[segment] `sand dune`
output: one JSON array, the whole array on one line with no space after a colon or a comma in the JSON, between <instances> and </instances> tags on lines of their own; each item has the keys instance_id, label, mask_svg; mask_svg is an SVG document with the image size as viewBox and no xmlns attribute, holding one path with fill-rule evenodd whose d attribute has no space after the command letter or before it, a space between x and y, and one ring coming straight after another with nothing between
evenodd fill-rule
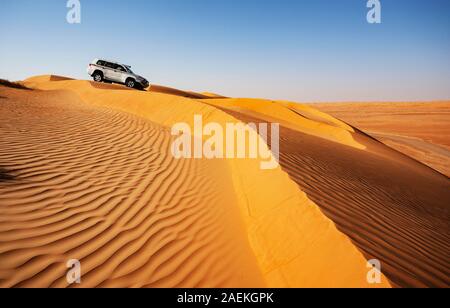
<instances>
[{"instance_id":1,"label":"sand dune","mask_svg":"<svg viewBox=\"0 0 450 308\"><path fill-rule=\"evenodd\" d=\"M1 103L1 117L0 162L11 177L0 184L0 241L0 286L34 286L67 286L65 260L75 258L83 261L83 286L124 286L128 287L157 286L264 286L263 280L250 249L237 208L229 205L236 203L226 164L216 161L174 160L169 153L170 132L167 128L127 113L85 104L73 94L67 91L22 93L9 90L1 90L9 98ZM222 177L215 177L210 170L221 173Z\"/></svg>"},{"instance_id":2,"label":"sand dune","mask_svg":"<svg viewBox=\"0 0 450 308\"><path fill-rule=\"evenodd\" d=\"M438 173L366 136L347 124L308 106L260 100L206 99L215 96L187 92L161 87L146 92L129 90L125 87L40 75L22 82L33 91L0 87L0 286L40 286L67 287L65 261L75 258L82 262L82 287L318 287L449 286L448 258L449 252L449 200L448 179ZM241 121L276 121L281 123L281 167L274 170L260 170L258 159L231 159L223 160L189 159L175 160L170 154L170 127L177 122L192 123L194 114L201 114L209 120L222 124ZM367 284L367 261L370 257L382 260L384 276L380 285Z\"/></svg>"},{"instance_id":3,"label":"sand dune","mask_svg":"<svg viewBox=\"0 0 450 308\"><path fill-rule=\"evenodd\" d=\"M351 103L315 104L314 107L336 116L357 127L389 146L423 163L447 176L450 176L450 128L448 124L450 116L450 102L429 102L423 103L418 102L414 103Z\"/></svg>"},{"instance_id":4,"label":"sand dune","mask_svg":"<svg viewBox=\"0 0 450 308\"><path fill-rule=\"evenodd\" d=\"M363 151L357 147L345 146L346 142L340 142L317 139L312 133L304 133L303 129L292 129L285 125L281 131L281 166L291 177L338 227L343 232L348 235L368 259L375 258L382 260L384 267L383 272L395 286L408 287L418 287L433 286L448 287L450 283L450 273L448 269L449 253L449 214L450 194L448 178L410 158L388 148L382 144L360 133L352 133L354 140L365 147ZM251 108L237 111L235 106L243 106L238 102L209 101L214 105L219 107L245 122L256 122L266 118L260 109ZM271 102L279 108L286 106L286 102ZM330 122L329 126L337 126ZM341 129L349 129L344 125ZM316 112L315 118L321 113Z\"/></svg>"}]
</instances>

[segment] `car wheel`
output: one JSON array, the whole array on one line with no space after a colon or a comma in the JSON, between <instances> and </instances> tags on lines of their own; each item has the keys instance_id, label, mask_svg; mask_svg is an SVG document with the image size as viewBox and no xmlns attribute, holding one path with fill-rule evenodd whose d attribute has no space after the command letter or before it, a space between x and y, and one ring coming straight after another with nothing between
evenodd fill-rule
<instances>
[{"instance_id":1,"label":"car wheel","mask_svg":"<svg viewBox=\"0 0 450 308\"><path fill-rule=\"evenodd\" d=\"M98 82L102 82L103 80L103 75L99 72L95 72L97 73L94 73L93 77L94 81Z\"/></svg>"},{"instance_id":2,"label":"car wheel","mask_svg":"<svg viewBox=\"0 0 450 308\"><path fill-rule=\"evenodd\" d=\"M135 88L136 84L134 80L132 79L128 79L126 82L126 86L129 88Z\"/></svg>"}]
</instances>

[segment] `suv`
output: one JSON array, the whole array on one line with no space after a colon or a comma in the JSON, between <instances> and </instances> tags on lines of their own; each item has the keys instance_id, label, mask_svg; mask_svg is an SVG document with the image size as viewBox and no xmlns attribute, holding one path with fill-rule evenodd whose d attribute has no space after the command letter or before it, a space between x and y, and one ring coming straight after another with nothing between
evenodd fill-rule
<instances>
[{"instance_id":1,"label":"suv","mask_svg":"<svg viewBox=\"0 0 450 308\"><path fill-rule=\"evenodd\" d=\"M140 76L133 73L130 66L110 61L103 60L99 59L94 59L89 65L87 71L90 76L97 82L112 82L116 83L123 84L130 88L136 88L143 89L149 87L149 82L144 78Z\"/></svg>"}]
</instances>

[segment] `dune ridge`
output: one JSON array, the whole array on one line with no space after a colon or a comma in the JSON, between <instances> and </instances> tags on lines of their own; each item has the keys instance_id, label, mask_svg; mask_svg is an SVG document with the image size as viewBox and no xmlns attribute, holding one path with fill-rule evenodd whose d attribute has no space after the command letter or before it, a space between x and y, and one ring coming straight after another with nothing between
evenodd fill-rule
<instances>
[{"instance_id":1,"label":"dune ridge","mask_svg":"<svg viewBox=\"0 0 450 308\"><path fill-rule=\"evenodd\" d=\"M267 172L260 170L258 160L174 160L166 154L170 143L170 126L177 122L192 123L194 114L202 114L206 120L222 123L239 121L226 113L199 100L161 93L129 91L121 87L74 80L51 81L46 76L27 79L25 85L34 89L32 97L10 90L6 91L7 104L2 104L2 121L4 150L0 152L1 164L16 176L16 180L0 185L1 194L0 251L0 285L5 286L66 286L63 261L68 257L78 257L86 267L83 286L190 286L224 287L229 286L311 287L315 286L336 287L388 287L390 283L383 277L382 285L369 285L366 279L367 269L364 256L318 207L281 168Z\"/></svg>"}]
</instances>

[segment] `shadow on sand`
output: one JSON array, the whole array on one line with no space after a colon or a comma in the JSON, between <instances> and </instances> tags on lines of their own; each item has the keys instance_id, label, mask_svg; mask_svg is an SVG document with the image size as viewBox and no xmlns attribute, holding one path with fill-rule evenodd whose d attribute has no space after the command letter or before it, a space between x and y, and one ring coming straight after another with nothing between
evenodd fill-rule
<instances>
[{"instance_id":1,"label":"shadow on sand","mask_svg":"<svg viewBox=\"0 0 450 308\"><path fill-rule=\"evenodd\" d=\"M5 182L7 182L16 180L16 176L15 176L5 169L1 167L0 168L0 183Z\"/></svg>"},{"instance_id":2,"label":"shadow on sand","mask_svg":"<svg viewBox=\"0 0 450 308\"><path fill-rule=\"evenodd\" d=\"M32 90L19 83L15 82L11 82L7 80L1 79L0 80L0 85L3 86L11 88L26 90Z\"/></svg>"}]
</instances>

